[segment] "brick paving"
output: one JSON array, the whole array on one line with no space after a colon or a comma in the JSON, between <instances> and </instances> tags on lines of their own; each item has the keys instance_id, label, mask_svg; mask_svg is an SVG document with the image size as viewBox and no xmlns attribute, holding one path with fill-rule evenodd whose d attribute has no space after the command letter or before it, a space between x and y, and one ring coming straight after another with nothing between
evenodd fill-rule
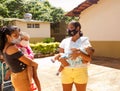
<instances>
[{"instance_id":1,"label":"brick paving","mask_svg":"<svg viewBox=\"0 0 120 91\"><path fill-rule=\"evenodd\" d=\"M120 91L120 70L118 69L113 68L105 66L94 64L90 64L88 67L89 78L87 87L87 91ZM59 62L52 63L51 60L50 62L51 57L45 57L47 58L43 58L35 59L35 61L39 64L38 71L38 75L41 83L42 91L62 91L61 81L60 80L60 76L57 76L55 75L60 64ZM76 91L74 87L73 86L73 91Z\"/></svg>"}]
</instances>

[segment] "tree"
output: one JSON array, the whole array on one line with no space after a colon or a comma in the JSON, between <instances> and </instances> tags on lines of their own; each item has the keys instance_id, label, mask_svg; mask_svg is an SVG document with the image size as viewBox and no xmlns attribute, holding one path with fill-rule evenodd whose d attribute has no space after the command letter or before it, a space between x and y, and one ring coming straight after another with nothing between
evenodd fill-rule
<instances>
[{"instance_id":1,"label":"tree","mask_svg":"<svg viewBox=\"0 0 120 91\"><path fill-rule=\"evenodd\" d=\"M23 18L23 16L24 10L23 12L24 8L24 5L23 0L7 0L4 2L4 6L5 4L8 10L8 17L13 18Z\"/></svg>"},{"instance_id":2,"label":"tree","mask_svg":"<svg viewBox=\"0 0 120 91\"><path fill-rule=\"evenodd\" d=\"M0 17L8 17L8 9L2 4L0 4Z\"/></svg>"},{"instance_id":3,"label":"tree","mask_svg":"<svg viewBox=\"0 0 120 91\"><path fill-rule=\"evenodd\" d=\"M55 22L60 22L62 20L68 21L72 19L74 19L74 17L71 18L70 16L69 18L65 16L64 15L65 12L60 8L56 8L50 5L48 1L42 1L42 2L38 0L31 0L27 1L23 0L1 0L0 3L1 1L0 8L0 16L4 18L23 18L25 13L31 13L32 15L32 19L37 20L52 22L54 23Z\"/></svg>"}]
</instances>

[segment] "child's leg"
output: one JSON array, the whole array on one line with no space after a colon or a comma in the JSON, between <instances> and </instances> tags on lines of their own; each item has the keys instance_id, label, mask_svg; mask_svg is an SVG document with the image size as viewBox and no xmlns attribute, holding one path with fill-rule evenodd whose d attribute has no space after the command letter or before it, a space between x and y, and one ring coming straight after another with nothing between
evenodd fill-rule
<instances>
[{"instance_id":1,"label":"child's leg","mask_svg":"<svg viewBox=\"0 0 120 91\"><path fill-rule=\"evenodd\" d=\"M37 89L36 88L34 85L34 83L32 79L33 79L33 75L34 71L33 73L33 67L29 66L27 68L28 72L28 76L31 88L32 91Z\"/></svg>"},{"instance_id":2,"label":"child's leg","mask_svg":"<svg viewBox=\"0 0 120 91\"><path fill-rule=\"evenodd\" d=\"M69 66L69 64L66 60L66 58L59 58L59 60L57 61L61 62L61 64L59 68L57 73L56 74L56 75L60 75L58 74L63 70L65 66Z\"/></svg>"},{"instance_id":3,"label":"child's leg","mask_svg":"<svg viewBox=\"0 0 120 91\"><path fill-rule=\"evenodd\" d=\"M57 73L56 72L57 77L59 74L64 68L61 64L60 66Z\"/></svg>"},{"instance_id":4,"label":"child's leg","mask_svg":"<svg viewBox=\"0 0 120 91\"><path fill-rule=\"evenodd\" d=\"M33 74L33 70L31 66L28 66L27 68L28 76L30 84L32 83Z\"/></svg>"},{"instance_id":5,"label":"child's leg","mask_svg":"<svg viewBox=\"0 0 120 91\"><path fill-rule=\"evenodd\" d=\"M37 70L33 68L33 78L38 90L39 91L41 91L41 87L39 79L37 75Z\"/></svg>"},{"instance_id":6,"label":"child's leg","mask_svg":"<svg viewBox=\"0 0 120 91\"><path fill-rule=\"evenodd\" d=\"M61 62L62 66L65 67L65 66L69 66L69 64L66 60L66 58L61 58L57 61Z\"/></svg>"}]
</instances>

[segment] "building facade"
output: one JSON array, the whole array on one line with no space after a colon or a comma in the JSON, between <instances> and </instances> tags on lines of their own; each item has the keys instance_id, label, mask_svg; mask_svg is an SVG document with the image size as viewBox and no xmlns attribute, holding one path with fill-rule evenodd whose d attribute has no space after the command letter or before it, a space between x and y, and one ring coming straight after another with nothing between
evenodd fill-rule
<instances>
[{"instance_id":1,"label":"building facade","mask_svg":"<svg viewBox=\"0 0 120 91\"><path fill-rule=\"evenodd\" d=\"M85 36L88 36L92 44L95 49L95 53L94 55L98 56L102 56L111 57L120 58L120 17L120 0L97 0L97 3L95 4L90 5L86 4L86 6L91 6L84 9L81 12L80 9L80 8L87 0L85 2L81 4L76 8L76 11L79 10L79 12L75 13L80 16L79 21L80 22L82 26L82 30ZM75 11L75 9L73 9L73 11L71 11L68 13ZM72 12L71 15L72 16L74 16L75 14L72 15Z\"/></svg>"},{"instance_id":2,"label":"building facade","mask_svg":"<svg viewBox=\"0 0 120 91\"><path fill-rule=\"evenodd\" d=\"M28 33L30 36L30 41L33 42L39 42L46 38L50 38L51 34L50 33L50 22L43 22L35 20L31 20L19 19L12 19L12 24L17 26L20 27L21 31Z\"/></svg>"}]
</instances>

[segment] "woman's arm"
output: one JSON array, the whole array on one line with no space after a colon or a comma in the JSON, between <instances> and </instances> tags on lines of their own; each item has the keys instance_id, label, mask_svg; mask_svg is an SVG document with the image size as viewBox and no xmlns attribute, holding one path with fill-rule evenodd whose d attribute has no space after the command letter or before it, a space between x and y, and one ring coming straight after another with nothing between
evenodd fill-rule
<instances>
[{"instance_id":1,"label":"woman's arm","mask_svg":"<svg viewBox=\"0 0 120 91\"><path fill-rule=\"evenodd\" d=\"M64 49L63 48L59 48L59 53L64 53Z\"/></svg>"},{"instance_id":2,"label":"woman's arm","mask_svg":"<svg viewBox=\"0 0 120 91\"><path fill-rule=\"evenodd\" d=\"M37 69L38 65L38 64L23 54L24 55L20 54L19 53L20 57L18 59L22 62L26 64L26 65L33 66ZM5 52L9 55L11 55L20 51L18 47L14 45L13 46L9 46L6 50Z\"/></svg>"},{"instance_id":3,"label":"woman's arm","mask_svg":"<svg viewBox=\"0 0 120 91\"><path fill-rule=\"evenodd\" d=\"M36 67L37 70L38 64L26 56L24 55L22 56L18 59L29 66L33 66Z\"/></svg>"}]
</instances>

